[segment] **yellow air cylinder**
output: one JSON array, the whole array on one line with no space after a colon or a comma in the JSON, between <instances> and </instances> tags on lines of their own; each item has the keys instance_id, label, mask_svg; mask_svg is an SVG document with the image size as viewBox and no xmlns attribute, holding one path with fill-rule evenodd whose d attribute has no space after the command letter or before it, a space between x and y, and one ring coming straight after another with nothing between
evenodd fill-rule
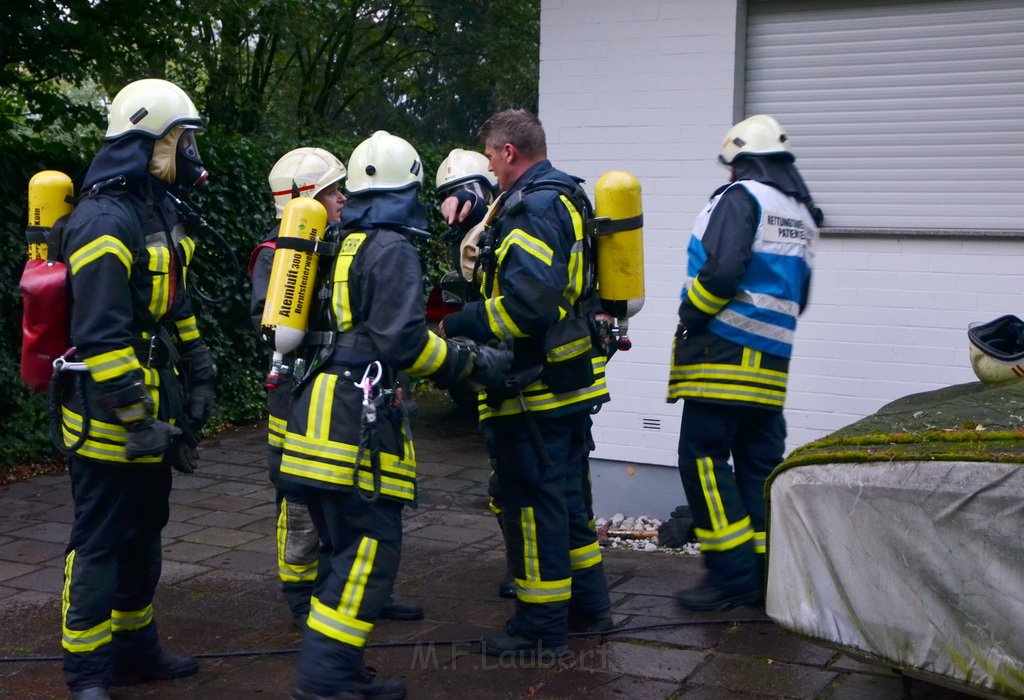
<instances>
[{"instance_id":1,"label":"yellow air cylinder","mask_svg":"<svg viewBox=\"0 0 1024 700\"><path fill-rule=\"evenodd\" d=\"M44 170L33 175L28 184L28 219L26 233L28 244L28 260L47 260L48 251L45 235L56 221L72 211L73 184L71 178L63 172L52 170Z\"/></svg>"},{"instance_id":2,"label":"yellow air cylinder","mask_svg":"<svg viewBox=\"0 0 1024 700\"><path fill-rule=\"evenodd\" d=\"M598 294L605 312L620 320L630 318L640 311L645 301L641 190L639 180L627 171L613 170L602 174L595 186L595 215L598 219L597 260Z\"/></svg>"},{"instance_id":3,"label":"yellow air cylinder","mask_svg":"<svg viewBox=\"0 0 1024 700\"><path fill-rule=\"evenodd\" d=\"M315 295L315 285L319 255L309 243L303 244L289 239L313 242L322 241L327 221L327 212L323 205L313 198L300 197L291 200L285 205L278 236L278 242L273 259L266 301L261 321L261 332L263 339L274 351L271 375L275 375L275 369L279 369L284 355L297 349L305 336Z\"/></svg>"}]
</instances>

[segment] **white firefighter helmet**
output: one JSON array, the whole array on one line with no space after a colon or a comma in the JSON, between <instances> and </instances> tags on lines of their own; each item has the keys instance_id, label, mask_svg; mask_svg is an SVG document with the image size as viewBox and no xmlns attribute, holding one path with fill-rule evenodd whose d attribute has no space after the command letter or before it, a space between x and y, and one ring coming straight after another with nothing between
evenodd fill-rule
<instances>
[{"instance_id":1,"label":"white firefighter helmet","mask_svg":"<svg viewBox=\"0 0 1024 700\"><path fill-rule=\"evenodd\" d=\"M731 165L736 158L742 156L761 156L785 154L791 155L788 137L779 123L772 116L760 114L752 116L737 123L727 132L723 140L719 160L726 165Z\"/></svg>"},{"instance_id":2,"label":"white firefighter helmet","mask_svg":"<svg viewBox=\"0 0 1024 700\"><path fill-rule=\"evenodd\" d=\"M442 198L458 186L476 182L483 186L484 190L493 193L497 187L497 178L489 169L489 161L485 155L479 152L456 148L452 150L442 162L437 171L435 183L438 196Z\"/></svg>"},{"instance_id":3,"label":"white firefighter helmet","mask_svg":"<svg viewBox=\"0 0 1024 700\"><path fill-rule=\"evenodd\" d=\"M972 366L977 377L984 383L995 383L1011 379L1024 378L1024 321L1014 315L1005 315L989 322L971 324L968 329L968 336L970 343L970 357Z\"/></svg>"},{"instance_id":4,"label":"white firefighter helmet","mask_svg":"<svg viewBox=\"0 0 1024 700\"><path fill-rule=\"evenodd\" d=\"M423 182L423 166L418 154L414 147L407 141L380 129L355 148L350 158L347 191L354 195L367 191L399 190L414 186L421 187Z\"/></svg>"},{"instance_id":5,"label":"white firefighter helmet","mask_svg":"<svg viewBox=\"0 0 1024 700\"><path fill-rule=\"evenodd\" d=\"M313 147L301 147L288 152L277 161L268 175L268 180L275 203L277 218L282 218L285 206L294 196L315 197L326 188L345 179L347 174L345 166L340 159L324 149Z\"/></svg>"},{"instance_id":6,"label":"white firefighter helmet","mask_svg":"<svg viewBox=\"0 0 1024 700\"><path fill-rule=\"evenodd\" d=\"M128 134L137 133L159 140L177 125L188 129L202 129L203 123L192 101L186 93L176 85L161 79L143 79L132 82L120 90L109 105L108 116L108 127L103 139L109 141Z\"/></svg>"}]
</instances>

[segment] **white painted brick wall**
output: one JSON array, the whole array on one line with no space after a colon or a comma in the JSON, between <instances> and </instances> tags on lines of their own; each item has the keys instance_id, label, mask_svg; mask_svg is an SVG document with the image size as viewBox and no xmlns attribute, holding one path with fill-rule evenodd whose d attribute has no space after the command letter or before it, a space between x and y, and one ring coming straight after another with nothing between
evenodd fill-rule
<instances>
[{"instance_id":1,"label":"white painted brick wall","mask_svg":"<svg viewBox=\"0 0 1024 700\"><path fill-rule=\"evenodd\" d=\"M629 327L634 349L616 356L607 370L613 401L595 418L596 458L646 464L675 465L681 404L665 403L669 355L685 264L685 249L692 221L727 173L715 162L721 138L733 121L736 65L736 0L542 0L540 114L547 132L550 157L557 166L587 179L589 192L600 174L612 168L629 170L641 179L645 211L646 305ZM798 328L786 412L790 448L825 435L876 411L884 404L906 395L975 380L968 359L966 326L1009 312L1024 316L1024 244L1019 240L864 237L823 239L818 247L811 303ZM660 430L642 428L644 419L660 422Z\"/></svg>"}]
</instances>

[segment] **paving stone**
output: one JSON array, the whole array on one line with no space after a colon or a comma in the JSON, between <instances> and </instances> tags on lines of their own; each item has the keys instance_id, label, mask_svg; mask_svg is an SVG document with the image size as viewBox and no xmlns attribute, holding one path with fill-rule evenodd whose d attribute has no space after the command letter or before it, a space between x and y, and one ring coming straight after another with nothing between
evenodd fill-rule
<instances>
[{"instance_id":1,"label":"paving stone","mask_svg":"<svg viewBox=\"0 0 1024 700\"><path fill-rule=\"evenodd\" d=\"M39 564L34 564L0 560L0 581L4 582L19 578L40 568Z\"/></svg>"},{"instance_id":2,"label":"paving stone","mask_svg":"<svg viewBox=\"0 0 1024 700\"><path fill-rule=\"evenodd\" d=\"M214 511L209 511L188 520L189 523L213 527L234 528L241 528L254 522L261 519L257 516L241 513Z\"/></svg>"},{"instance_id":3,"label":"paving stone","mask_svg":"<svg viewBox=\"0 0 1024 700\"><path fill-rule=\"evenodd\" d=\"M257 507L266 505L265 501L261 499L245 496L238 496L218 494L193 503L197 507L204 507L219 511L230 512L242 512L249 514L257 515L251 511ZM272 502L270 507L273 508Z\"/></svg>"},{"instance_id":4,"label":"paving stone","mask_svg":"<svg viewBox=\"0 0 1024 700\"><path fill-rule=\"evenodd\" d=\"M379 620L366 651L367 664L405 679L415 700L531 699L536 700L811 700L960 700L959 692L914 680L905 699L903 679L883 666L865 664L777 629L761 611L742 607L724 613L692 614L676 607L671 595L703 572L701 557L602 549L617 628L664 626L570 640L571 657L563 664L502 663L479 655L477 645L482 634L502 627L515 610L515 602L498 598L496 588L505 566L504 548L486 496L489 467L472 416L445 406L437 391L422 398L417 432L420 473L420 508L404 510L405 537L396 591L424 603L428 619L409 622ZM163 572L154 603L165 649L201 654L201 672L189 678L114 690L113 697L164 700L247 700L288 696L302 635L292 626L276 572L274 488L266 481L265 423L230 429L199 447L207 469L191 476L174 473L171 520L165 530ZM71 521L66 473L31 479L0 491L0 653L60 657L60 584L65 536L56 537ZM0 699L38 700L67 697L58 661L5 664L0 659ZM26 538L34 533L56 541Z\"/></svg>"},{"instance_id":5,"label":"paving stone","mask_svg":"<svg viewBox=\"0 0 1024 700\"><path fill-rule=\"evenodd\" d=\"M276 552L252 552L240 550L229 550L206 559L203 563L212 567L229 571L260 573L268 575L272 573L276 576L277 568Z\"/></svg>"},{"instance_id":6,"label":"paving stone","mask_svg":"<svg viewBox=\"0 0 1024 700\"><path fill-rule=\"evenodd\" d=\"M63 543L23 539L17 539L0 547L0 559L25 564L42 564L63 561L67 540Z\"/></svg>"},{"instance_id":7,"label":"paving stone","mask_svg":"<svg viewBox=\"0 0 1024 700\"><path fill-rule=\"evenodd\" d=\"M805 640L775 625L757 625L744 629L742 634L728 633L716 650L721 652L765 657L776 661L795 662L824 668L835 654L831 649Z\"/></svg>"},{"instance_id":8,"label":"paving stone","mask_svg":"<svg viewBox=\"0 0 1024 700\"><path fill-rule=\"evenodd\" d=\"M737 655L714 654L687 680L688 684L717 686L744 693L801 698L816 698L835 679L836 674L814 668Z\"/></svg>"},{"instance_id":9,"label":"paving stone","mask_svg":"<svg viewBox=\"0 0 1024 700\"><path fill-rule=\"evenodd\" d=\"M67 523L55 522L45 522L43 523L37 523L19 530L14 530L7 533L11 536L51 543L67 544L70 536L71 528Z\"/></svg>"},{"instance_id":10,"label":"paving stone","mask_svg":"<svg viewBox=\"0 0 1024 700\"><path fill-rule=\"evenodd\" d=\"M257 534L238 530L216 527L203 527L195 531L182 535L180 539L184 541L217 546L227 548L234 548L259 538Z\"/></svg>"},{"instance_id":11,"label":"paving stone","mask_svg":"<svg viewBox=\"0 0 1024 700\"><path fill-rule=\"evenodd\" d=\"M40 592L58 595L63 587L64 579L63 567L51 566L41 566L22 576L8 579L4 583L8 586L34 592Z\"/></svg>"},{"instance_id":12,"label":"paving stone","mask_svg":"<svg viewBox=\"0 0 1024 700\"><path fill-rule=\"evenodd\" d=\"M168 560L190 563L200 562L214 556L225 552L225 548L201 544L178 541L173 543L168 544L163 547L163 559Z\"/></svg>"},{"instance_id":13,"label":"paving stone","mask_svg":"<svg viewBox=\"0 0 1024 700\"><path fill-rule=\"evenodd\" d=\"M595 663L598 669L638 676L682 683L704 660L704 654L697 652L656 646L648 644L616 641L599 646L596 651Z\"/></svg>"},{"instance_id":14,"label":"paving stone","mask_svg":"<svg viewBox=\"0 0 1024 700\"><path fill-rule=\"evenodd\" d=\"M414 535L418 538L432 539L457 544L463 544L475 542L490 537L492 533L475 529L455 527L444 525L428 525L412 531L408 535Z\"/></svg>"}]
</instances>

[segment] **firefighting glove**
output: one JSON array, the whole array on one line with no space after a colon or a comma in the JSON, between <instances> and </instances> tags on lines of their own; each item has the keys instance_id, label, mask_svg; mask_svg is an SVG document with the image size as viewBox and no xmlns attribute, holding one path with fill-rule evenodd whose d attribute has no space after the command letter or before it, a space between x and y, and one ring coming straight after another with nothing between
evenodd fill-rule
<instances>
[{"instance_id":1,"label":"firefighting glove","mask_svg":"<svg viewBox=\"0 0 1024 700\"><path fill-rule=\"evenodd\" d=\"M476 345L473 351L473 365L467 380L473 385L485 388L493 388L505 386L512 365L513 355L510 345L500 341L491 341L486 345Z\"/></svg>"},{"instance_id":2,"label":"firefighting glove","mask_svg":"<svg viewBox=\"0 0 1024 700\"><path fill-rule=\"evenodd\" d=\"M158 456L163 454L167 449L172 439L182 433L180 429L166 422L150 418L127 425L127 457L131 460L146 456Z\"/></svg>"},{"instance_id":3,"label":"firefighting glove","mask_svg":"<svg viewBox=\"0 0 1024 700\"><path fill-rule=\"evenodd\" d=\"M189 391L188 416L190 428L197 433L204 427L212 412L215 398L215 382L217 375L217 370L208 347L200 341L196 341L187 348L184 355L187 376L189 381Z\"/></svg>"},{"instance_id":4,"label":"firefighting glove","mask_svg":"<svg viewBox=\"0 0 1024 700\"><path fill-rule=\"evenodd\" d=\"M169 462L174 469L185 474L191 474L195 472L198 466L198 458L199 458L197 446L192 441L178 437L173 440L169 457Z\"/></svg>"}]
</instances>

